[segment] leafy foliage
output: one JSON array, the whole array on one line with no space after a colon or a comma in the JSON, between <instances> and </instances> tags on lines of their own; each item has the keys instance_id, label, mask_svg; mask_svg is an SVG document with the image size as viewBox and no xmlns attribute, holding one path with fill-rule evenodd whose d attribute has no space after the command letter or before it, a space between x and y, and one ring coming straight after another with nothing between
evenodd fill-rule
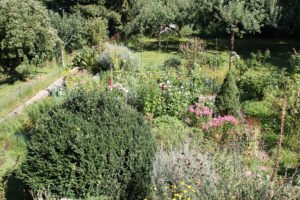
<instances>
[{"instance_id":1,"label":"leafy foliage","mask_svg":"<svg viewBox=\"0 0 300 200\"><path fill-rule=\"evenodd\" d=\"M154 0L152 1L145 1L143 6L142 9L138 9L138 13L137 13L135 18L125 27L125 33L129 34L130 33L134 32L143 33L146 31L151 32L151 34L158 34L161 30L162 26L167 25L172 22L175 16L175 12L172 12L171 8L166 5L163 1L159 0Z\"/></svg>"},{"instance_id":2,"label":"leafy foliage","mask_svg":"<svg viewBox=\"0 0 300 200\"><path fill-rule=\"evenodd\" d=\"M40 2L33 0L20 1L14 0L4 0L0 2L0 43L1 47L0 54L0 62L4 69L8 73L16 73L15 68L23 62L27 61L33 64L38 64L53 57L55 47L58 41L56 30L51 27L50 19L47 10Z\"/></svg>"},{"instance_id":3,"label":"leafy foliage","mask_svg":"<svg viewBox=\"0 0 300 200\"><path fill-rule=\"evenodd\" d=\"M298 73L300 72L300 53L295 50L294 49L294 53L291 55L290 62L292 71Z\"/></svg>"},{"instance_id":4,"label":"leafy foliage","mask_svg":"<svg viewBox=\"0 0 300 200\"><path fill-rule=\"evenodd\" d=\"M238 81L238 86L240 90L241 99L244 101L249 100L262 100L264 96L268 86L272 86L274 83L274 79L272 71L270 69L262 68L259 69L255 68L256 69L251 69L245 72L240 78L239 83Z\"/></svg>"},{"instance_id":5,"label":"leafy foliage","mask_svg":"<svg viewBox=\"0 0 300 200\"><path fill-rule=\"evenodd\" d=\"M84 47L84 48L77 52L76 53L74 59L73 57L72 65L73 67L77 67L88 70L89 71L93 72L93 70L95 63L96 55L96 51L93 49L88 47Z\"/></svg>"},{"instance_id":6,"label":"leafy foliage","mask_svg":"<svg viewBox=\"0 0 300 200\"><path fill-rule=\"evenodd\" d=\"M152 123L153 131L154 136L157 142L157 144L163 148L174 148L179 147L187 136L188 130L183 123L183 122L175 117L171 117L166 115L167 116L161 116L154 119Z\"/></svg>"},{"instance_id":7,"label":"leafy foliage","mask_svg":"<svg viewBox=\"0 0 300 200\"><path fill-rule=\"evenodd\" d=\"M58 31L58 34L62 42L63 49L65 49L70 52L77 49L82 48L87 42L86 36L87 34L85 19L79 14L81 13L70 14L64 13L62 17L57 13L53 12L49 12L51 19L52 26Z\"/></svg>"},{"instance_id":8,"label":"leafy foliage","mask_svg":"<svg viewBox=\"0 0 300 200\"><path fill-rule=\"evenodd\" d=\"M87 21L87 25L88 42L92 45L98 45L99 42L102 42L107 39L108 35L108 33L107 20L100 18L95 18Z\"/></svg>"},{"instance_id":9,"label":"leafy foliage","mask_svg":"<svg viewBox=\"0 0 300 200\"><path fill-rule=\"evenodd\" d=\"M19 172L19 177L37 194L44 195L51 194L56 197L83 198L90 196L94 196L103 195L113 197L116 199L133 199L140 198L146 195L149 178L155 148L154 141L149 128L144 122L143 118L137 112L126 105L121 98L109 92L101 94L97 92L80 92L70 95L63 103L48 109L43 109L37 118L33 118L32 134L30 136L30 144L28 148L28 156L26 161L22 166Z\"/></svg>"}]
</instances>

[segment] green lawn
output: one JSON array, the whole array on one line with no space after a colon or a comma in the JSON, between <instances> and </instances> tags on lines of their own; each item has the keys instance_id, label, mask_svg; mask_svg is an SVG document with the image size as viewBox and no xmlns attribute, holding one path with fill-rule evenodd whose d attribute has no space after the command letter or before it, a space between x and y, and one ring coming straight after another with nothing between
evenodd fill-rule
<instances>
[{"instance_id":1,"label":"green lawn","mask_svg":"<svg viewBox=\"0 0 300 200\"><path fill-rule=\"evenodd\" d=\"M46 88L49 85L55 81L66 73L66 71L53 62L46 64L46 67L41 68L37 68L27 77L25 82L21 81L17 81L13 83L4 83L0 84L0 118L2 118L21 105L32 97L41 90Z\"/></svg>"},{"instance_id":2,"label":"green lawn","mask_svg":"<svg viewBox=\"0 0 300 200\"><path fill-rule=\"evenodd\" d=\"M250 57L251 52L256 52L259 50L264 51L268 49L271 53L271 58L268 63L279 68L288 67L289 63L289 57L294 48L299 51L300 47L300 40L286 39L253 39L249 38L239 39L237 37L235 45L235 50L241 57L245 59ZM142 55L146 55L143 57L144 61L143 67L144 66L163 63L166 59L173 56L176 57L180 57L182 56L179 50L179 44L182 42L186 42L188 38L184 38L179 40L171 39L167 40L163 40L161 44L161 49L159 52L156 38L143 38L141 41L128 43L128 47L138 52L143 52ZM229 48L229 38L223 38L219 39L205 39L207 43L207 50L217 50L221 52L228 52Z\"/></svg>"},{"instance_id":3,"label":"green lawn","mask_svg":"<svg viewBox=\"0 0 300 200\"><path fill-rule=\"evenodd\" d=\"M143 69L152 70L154 70L163 65L166 60L173 58L183 59L181 54L178 52L174 51L170 52L156 51L144 51L142 52L137 52L136 54L140 57L141 63Z\"/></svg>"}]
</instances>

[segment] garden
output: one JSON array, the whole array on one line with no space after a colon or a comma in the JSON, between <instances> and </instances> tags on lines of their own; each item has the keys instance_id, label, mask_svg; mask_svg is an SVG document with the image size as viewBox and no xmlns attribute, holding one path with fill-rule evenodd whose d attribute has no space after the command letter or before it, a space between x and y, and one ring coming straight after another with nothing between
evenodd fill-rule
<instances>
[{"instance_id":1,"label":"garden","mask_svg":"<svg viewBox=\"0 0 300 200\"><path fill-rule=\"evenodd\" d=\"M170 0L137 1L75 1L70 2L53 0L45 1L27 0L23 2L5 0L0 2L0 118L0 144L0 199L15 200L59 199L118 200L144 200L261 199L300 200L300 46L295 11L299 6L297 2L289 4L275 0L253 1L234 0L210 2L203 0L174 1ZM49 97L30 105L21 113L12 117L5 117L12 109L22 104L39 90L44 88L60 76L64 76L63 87L48 88ZM70 73L73 68L79 69L77 73ZM280 38L281 34L289 38Z\"/></svg>"}]
</instances>

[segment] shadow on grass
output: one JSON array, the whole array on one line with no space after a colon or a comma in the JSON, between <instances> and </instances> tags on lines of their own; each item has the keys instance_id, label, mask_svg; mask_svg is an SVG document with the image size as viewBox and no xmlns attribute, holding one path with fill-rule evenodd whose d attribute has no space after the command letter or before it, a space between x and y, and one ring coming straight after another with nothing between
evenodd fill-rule
<instances>
[{"instance_id":1,"label":"shadow on grass","mask_svg":"<svg viewBox=\"0 0 300 200\"><path fill-rule=\"evenodd\" d=\"M135 45L131 45L130 48L135 51L137 52L148 51L160 51L166 53L179 52L179 46L180 42L177 40L168 40L170 41L163 40L161 43L161 47L160 50L157 41L145 42L143 46L141 43Z\"/></svg>"},{"instance_id":2,"label":"shadow on grass","mask_svg":"<svg viewBox=\"0 0 300 200\"><path fill-rule=\"evenodd\" d=\"M248 38L244 39L236 39L235 50L243 59L249 59L252 52L263 51L270 50L271 54L271 58L269 61L270 64L279 68L279 69L284 67L289 68L289 59L290 55L294 48L296 49L300 49L300 40L278 39L255 39ZM229 39L225 38L220 39L207 39L207 50L229 51ZM136 43L130 46L130 48L137 52L146 51L159 51L158 44L154 39L150 41L144 42L144 46L140 43ZM181 42L175 39L170 39L169 41L165 40L162 40L161 47L160 51L166 53L179 52L179 46Z\"/></svg>"},{"instance_id":3,"label":"shadow on grass","mask_svg":"<svg viewBox=\"0 0 300 200\"><path fill-rule=\"evenodd\" d=\"M35 76L48 74L46 72L36 71L33 72L27 73L22 73L22 78L19 77L21 76L16 76L9 74L4 74L0 72L0 86L5 84L12 85L16 83L18 81L26 82L29 79ZM1 75L5 77L3 78L1 78Z\"/></svg>"},{"instance_id":4,"label":"shadow on grass","mask_svg":"<svg viewBox=\"0 0 300 200\"><path fill-rule=\"evenodd\" d=\"M27 191L25 186L21 180L17 178L15 174L13 172L10 176L6 177L5 196L6 199L9 200L33 200L31 197L31 196Z\"/></svg>"},{"instance_id":5,"label":"shadow on grass","mask_svg":"<svg viewBox=\"0 0 300 200\"><path fill-rule=\"evenodd\" d=\"M291 168L285 167L283 163L280 163L278 174L278 175L283 176L284 176L288 179L295 178L294 176L296 175L296 177L300 175L299 174L294 172L297 172L300 168L299 168L300 166L294 167L296 168Z\"/></svg>"},{"instance_id":6,"label":"shadow on grass","mask_svg":"<svg viewBox=\"0 0 300 200\"><path fill-rule=\"evenodd\" d=\"M269 61L270 64L279 68L289 67L289 59L290 55L293 50L293 48L298 49L300 48L300 40L277 39L246 39L236 39L235 50L242 58L246 59L250 58L250 54L253 52L262 51L270 50L271 54L271 58ZM229 51L229 39L218 39L218 50L223 51ZM211 39L207 41L208 45L208 49L216 49L216 40Z\"/></svg>"}]
</instances>

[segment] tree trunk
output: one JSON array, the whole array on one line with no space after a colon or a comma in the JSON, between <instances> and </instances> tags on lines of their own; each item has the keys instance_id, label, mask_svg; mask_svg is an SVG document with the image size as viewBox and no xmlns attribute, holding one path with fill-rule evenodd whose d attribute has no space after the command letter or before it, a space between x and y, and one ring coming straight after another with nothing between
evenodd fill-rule
<instances>
[{"instance_id":1,"label":"tree trunk","mask_svg":"<svg viewBox=\"0 0 300 200\"><path fill-rule=\"evenodd\" d=\"M278 144L277 152L275 160L275 163L273 168L273 172L271 177L271 181L273 181L278 171L280 159L281 153L282 145L284 138L284 131L285 119L287 104L287 100L286 96L284 96L282 102L282 110L281 117L280 134L280 138Z\"/></svg>"},{"instance_id":2,"label":"tree trunk","mask_svg":"<svg viewBox=\"0 0 300 200\"><path fill-rule=\"evenodd\" d=\"M63 68L65 68L65 64L64 55L64 47L62 47L61 50L61 54L62 64Z\"/></svg>"},{"instance_id":3,"label":"tree trunk","mask_svg":"<svg viewBox=\"0 0 300 200\"><path fill-rule=\"evenodd\" d=\"M229 70L231 70L232 62L232 54L234 50L235 38L235 37L234 33L231 33L230 44L230 53L229 57L230 55L229 66Z\"/></svg>"},{"instance_id":4,"label":"tree trunk","mask_svg":"<svg viewBox=\"0 0 300 200\"><path fill-rule=\"evenodd\" d=\"M161 48L161 34L159 32L158 37L158 47L160 51Z\"/></svg>"},{"instance_id":5,"label":"tree trunk","mask_svg":"<svg viewBox=\"0 0 300 200\"><path fill-rule=\"evenodd\" d=\"M234 50L235 44L235 34L233 33L231 33L230 46L231 44L231 52L235 51Z\"/></svg>"}]
</instances>

